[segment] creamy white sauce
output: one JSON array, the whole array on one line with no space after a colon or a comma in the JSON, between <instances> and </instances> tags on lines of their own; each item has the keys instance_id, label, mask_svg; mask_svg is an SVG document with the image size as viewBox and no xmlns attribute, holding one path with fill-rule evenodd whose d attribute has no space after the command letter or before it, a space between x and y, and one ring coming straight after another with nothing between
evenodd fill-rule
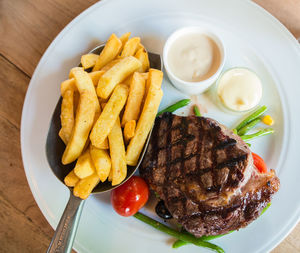
<instances>
[{"instance_id":1,"label":"creamy white sauce","mask_svg":"<svg viewBox=\"0 0 300 253\"><path fill-rule=\"evenodd\" d=\"M220 99L226 107L232 110L237 111L244 111L249 110L255 107L259 103L262 96L262 86L261 81L256 74L249 70L245 68L234 68L224 73L221 77L218 84L217 92Z\"/></svg>"},{"instance_id":2,"label":"creamy white sauce","mask_svg":"<svg viewBox=\"0 0 300 253\"><path fill-rule=\"evenodd\" d=\"M191 33L182 36L177 39L173 43L170 47L168 54L168 63L173 74L180 79L185 81L192 82L198 82L207 79L215 73L220 65L221 55L220 50L215 42L211 38L204 34L195 33Z\"/></svg>"}]
</instances>

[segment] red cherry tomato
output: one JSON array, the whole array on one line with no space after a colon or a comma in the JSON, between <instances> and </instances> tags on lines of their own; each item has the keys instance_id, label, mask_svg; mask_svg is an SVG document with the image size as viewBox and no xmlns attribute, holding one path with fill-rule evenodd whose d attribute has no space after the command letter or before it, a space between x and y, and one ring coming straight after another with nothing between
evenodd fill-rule
<instances>
[{"instance_id":1,"label":"red cherry tomato","mask_svg":"<svg viewBox=\"0 0 300 253\"><path fill-rule=\"evenodd\" d=\"M257 168L260 173L266 173L268 171L267 166L263 159L258 155L252 152L252 154L254 162L255 167Z\"/></svg>"},{"instance_id":2,"label":"red cherry tomato","mask_svg":"<svg viewBox=\"0 0 300 253\"><path fill-rule=\"evenodd\" d=\"M133 215L146 204L149 196L149 190L148 186L144 180L140 177L136 176L132 176L130 179L120 186L115 189L111 191L111 202L114 209L119 215L126 216L131 216Z\"/></svg>"}]
</instances>

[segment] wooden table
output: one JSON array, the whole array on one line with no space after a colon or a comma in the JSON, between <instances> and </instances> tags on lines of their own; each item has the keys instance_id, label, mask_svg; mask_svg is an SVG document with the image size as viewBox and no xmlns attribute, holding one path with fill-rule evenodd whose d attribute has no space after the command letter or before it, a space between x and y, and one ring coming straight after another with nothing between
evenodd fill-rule
<instances>
[{"instance_id":1,"label":"wooden table","mask_svg":"<svg viewBox=\"0 0 300 253\"><path fill-rule=\"evenodd\" d=\"M0 241L0 252L21 252L26 253L45 252L53 234L53 230L41 213L34 200L27 183L21 159L20 144L20 121L23 102L27 87L34 70L40 58L48 46L58 33L75 17L84 10L97 1L93 0L46 0L42 1L36 0L0 0L0 116L0 142L1 146L0 153ZM300 0L255 0L281 20L291 31L296 37L300 37ZM300 252L300 223L294 230L272 253L285 252L289 253Z\"/></svg>"}]
</instances>

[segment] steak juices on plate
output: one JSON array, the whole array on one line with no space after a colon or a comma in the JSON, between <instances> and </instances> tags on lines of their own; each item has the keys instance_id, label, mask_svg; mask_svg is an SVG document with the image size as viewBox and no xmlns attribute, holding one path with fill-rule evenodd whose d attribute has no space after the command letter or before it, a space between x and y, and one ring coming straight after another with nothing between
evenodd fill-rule
<instances>
[{"instance_id":1,"label":"steak juices on plate","mask_svg":"<svg viewBox=\"0 0 300 253\"><path fill-rule=\"evenodd\" d=\"M170 113L165 113L161 116L157 117L149 145L142 164L139 170L141 175L165 203L167 208L175 219L189 232L198 237L205 235L216 235L239 229L246 226L257 218L270 201L274 193L278 191L280 183L278 178L273 170L263 174L258 171L253 164L252 154L248 146L240 137L224 126L211 118L190 116L186 117L177 116Z\"/></svg>"}]
</instances>

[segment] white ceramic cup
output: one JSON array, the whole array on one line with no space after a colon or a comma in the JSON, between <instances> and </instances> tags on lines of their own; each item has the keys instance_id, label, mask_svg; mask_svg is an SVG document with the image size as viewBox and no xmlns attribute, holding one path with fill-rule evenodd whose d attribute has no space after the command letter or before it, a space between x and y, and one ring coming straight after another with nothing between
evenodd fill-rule
<instances>
[{"instance_id":1,"label":"white ceramic cup","mask_svg":"<svg viewBox=\"0 0 300 253\"><path fill-rule=\"evenodd\" d=\"M189 27L185 27L175 31L169 37L166 42L164 46L163 53L163 60L165 69L168 76L173 85L182 92L190 95L203 93L205 91L217 80L223 68L225 60L225 48L223 43L219 36L212 32L207 29L200 26L193 26ZM185 81L179 78L174 74L170 68L168 61L168 55L170 48L175 41L182 36L186 35L188 34L203 34L207 36L213 40L219 48L221 57L219 66L216 72L211 76L207 79L201 81L195 82Z\"/></svg>"}]
</instances>

